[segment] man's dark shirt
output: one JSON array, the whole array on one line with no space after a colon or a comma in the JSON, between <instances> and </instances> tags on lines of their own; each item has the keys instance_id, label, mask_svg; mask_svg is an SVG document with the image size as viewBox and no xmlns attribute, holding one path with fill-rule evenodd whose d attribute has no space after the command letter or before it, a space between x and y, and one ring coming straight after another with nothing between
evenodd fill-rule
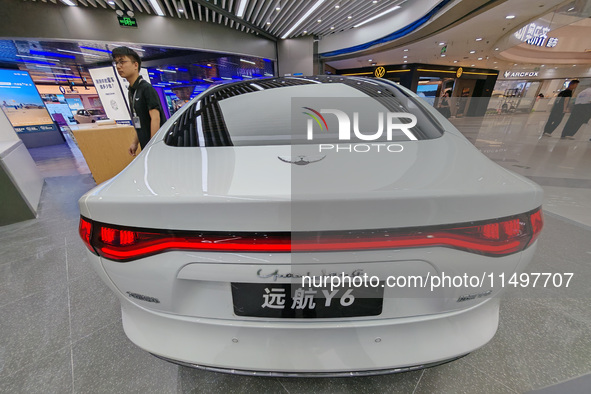
<instances>
[{"instance_id":1,"label":"man's dark shirt","mask_svg":"<svg viewBox=\"0 0 591 394\"><path fill-rule=\"evenodd\" d=\"M572 97L573 93L571 89L565 89L559 93L552 109L552 112L558 112L562 113L564 110L564 99Z\"/></svg>"},{"instance_id":2,"label":"man's dark shirt","mask_svg":"<svg viewBox=\"0 0 591 394\"><path fill-rule=\"evenodd\" d=\"M136 130L141 147L143 150L151 138L151 118L149 112L152 109L158 109L160 114L160 126L162 126L166 120L163 110L161 106L158 94L151 84L143 80L141 76L139 76L132 86L130 86L128 93L129 102L132 103L136 115L140 118L141 128ZM132 118L134 115L132 110L132 112ZM135 94L135 101L134 98L134 92Z\"/></svg>"}]
</instances>

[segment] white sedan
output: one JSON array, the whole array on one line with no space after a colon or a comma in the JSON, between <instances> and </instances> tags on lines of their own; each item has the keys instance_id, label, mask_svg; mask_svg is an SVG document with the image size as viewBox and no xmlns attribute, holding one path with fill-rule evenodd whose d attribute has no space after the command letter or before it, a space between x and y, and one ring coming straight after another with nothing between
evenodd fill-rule
<instances>
[{"instance_id":1,"label":"white sedan","mask_svg":"<svg viewBox=\"0 0 591 394\"><path fill-rule=\"evenodd\" d=\"M136 345L157 356L180 364L217 371L268 376L350 376L404 371L435 365L466 354L486 344L494 335L498 326L500 282L521 271L531 261L542 226L542 188L488 160L439 113L408 90L386 80L333 76L251 80L212 87L183 107L160 130L141 153L121 174L89 191L80 200L80 233L94 268L121 301L124 332Z\"/></svg>"}]
</instances>

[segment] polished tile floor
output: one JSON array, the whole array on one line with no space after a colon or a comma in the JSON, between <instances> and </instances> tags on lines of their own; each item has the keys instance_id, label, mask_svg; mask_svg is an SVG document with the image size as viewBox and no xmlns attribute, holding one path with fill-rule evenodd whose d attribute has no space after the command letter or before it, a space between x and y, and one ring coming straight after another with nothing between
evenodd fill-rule
<instances>
[{"instance_id":1,"label":"polished tile floor","mask_svg":"<svg viewBox=\"0 0 591 394\"><path fill-rule=\"evenodd\" d=\"M542 185L546 193L544 206L546 222L534 260L526 270L530 272L574 272L570 288L530 288L509 290L502 301L499 330L493 340L482 348L457 361L437 367L408 373L363 378L303 379L254 378L207 372L177 366L155 358L131 344L122 331L118 302L88 265L84 248L77 235L78 214L77 199L95 184L73 143L30 151L46 179L37 219L0 228L0 393L211 393L250 392L254 393L363 392L412 393L520 393L552 386L542 392L568 392L569 388L588 384L591 369L591 234L591 126L581 129L574 141L540 137L546 114L497 116L451 120L484 153L504 167L528 177Z\"/></svg>"}]
</instances>

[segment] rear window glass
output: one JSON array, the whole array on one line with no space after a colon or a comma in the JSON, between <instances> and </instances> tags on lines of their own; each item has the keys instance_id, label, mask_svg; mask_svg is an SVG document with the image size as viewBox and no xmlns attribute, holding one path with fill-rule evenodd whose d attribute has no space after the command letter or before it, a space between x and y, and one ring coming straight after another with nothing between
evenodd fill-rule
<instances>
[{"instance_id":1,"label":"rear window glass","mask_svg":"<svg viewBox=\"0 0 591 394\"><path fill-rule=\"evenodd\" d=\"M441 137L443 128L419 100L410 96L397 87L383 82L364 78L326 76L303 78L275 78L234 83L220 86L205 92L184 108L180 116L171 126L165 135L165 144L172 146L247 146L309 144L333 141L338 138L343 127L339 117L326 108L346 108L352 130L372 129L375 134L381 121L384 132L375 141L385 141L387 136L387 113L410 114L416 119L416 125L409 129L418 141ZM402 131L395 129L387 140L394 141L409 141L408 137ZM412 118L398 117L392 123L407 124L413 122ZM369 108L375 113L367 114L362 110L356 115L352 112L358 107ZM310 140L310 127L314 128L314 137ZM366 122L372 126L366 128Z\"/></svg>"}]
</instances>

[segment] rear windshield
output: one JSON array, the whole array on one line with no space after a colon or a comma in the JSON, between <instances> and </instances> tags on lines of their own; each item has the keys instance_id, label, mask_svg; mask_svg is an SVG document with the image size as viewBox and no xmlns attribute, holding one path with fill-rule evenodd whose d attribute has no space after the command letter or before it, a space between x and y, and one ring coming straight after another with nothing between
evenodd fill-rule
<instances>
[{"instance_id":1,"label":"rear windshield","mask_svg":"<svg viewBox=\"0 0 591 394\"><path fill-rule=\"evenodd\" d=\"M247 146L313 144L336 141L343 137L344 126L349 118L351 134L355 138L355 129L366 134L379 136L371 141L406 141L410 139L423 140L438 138L442 135L443 128L419 100L409 95L394 85L376 80L364 78L329 76L304 78L274 78L226 84L207 91L183 108L181 115L171 126L165 136L165 144L172 146L184 147L207 146ZM388 135L388 112L401 115L389 122L402 125L412 123L416 119L416 125L406 129L402 127L396 128ZM348 115L344 118L336 115L335 108ZM409 130L415 138L409 138Z\"/></svg>"}]
</instances>

